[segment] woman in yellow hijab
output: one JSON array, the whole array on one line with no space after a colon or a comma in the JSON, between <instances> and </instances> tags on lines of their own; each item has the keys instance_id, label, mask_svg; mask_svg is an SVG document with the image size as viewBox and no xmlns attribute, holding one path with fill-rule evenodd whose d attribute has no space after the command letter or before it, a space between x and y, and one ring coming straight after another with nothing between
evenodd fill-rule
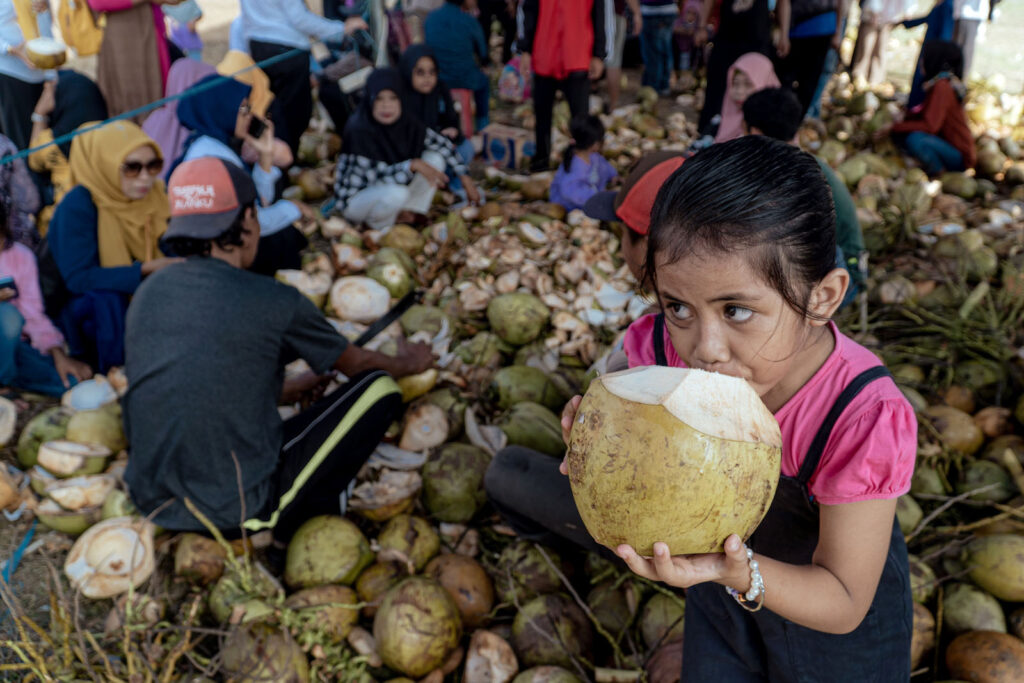
<instances>
[{"instance_id":1,"label":"woman in yellow hijab","mask_svg":"<svg viewBox=\"0 0 1024 683\"><path fill-rule=\"evenodd\" d=\"M46 240L63 289L63 302L57 286L43 287L49 310L62 326L73 355L83 357L102 372L124 362L124 317L129 297L138 288L142 278L178 260L163 258L158 243L166 229L170 211L161 173L164 162L159 146L134 123L120 120L74 138L70 158L72 188L56 208Z\"/></svg>"}]
</instances>

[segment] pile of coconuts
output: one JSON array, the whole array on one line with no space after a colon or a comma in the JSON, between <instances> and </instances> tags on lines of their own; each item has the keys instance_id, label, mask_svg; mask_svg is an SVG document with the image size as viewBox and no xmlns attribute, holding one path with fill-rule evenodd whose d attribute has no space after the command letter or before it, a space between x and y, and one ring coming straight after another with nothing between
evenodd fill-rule
<instances>
[{"instance_id":1,"label":"pile of coconuts","mask_svg":"<svg viewBox=\"0 0 1024 683\"><path fill-rule=\"evenodd\" d=\"M229 634L201 652L217 675L231 681L486 682L557 683L636 680L683 637L684 593L638 579L599 557L539 545L511 534L487 500L482 477L497 450L519 444L560 459L566 451L557 415L569 397L586 392L626 327L653 303L639 292L620 257L620 226L605 226L547 201L551 177L488 169L481 174L488 201L482 206L448 210L452 197L441 192L425 226L397 225L386 231L363 230L335 216L302 226L312 239L301 270L278 272L278 279L301 290L343 334L353 340L400 298L417 289L423 298L370 345L393 354L399 334L430 344L439 359L437 367L400 382L407 409L358 479L347 515L317 517L304 524L287 550L283 576L271 576L252 547L191 534L157 540L158 578L109 605L114 627L148 628L161 619L189 621ZM997 682L1024 680L1024 415L1020 323L1014 304L1024 304L1024 191L1020 97L998 96L998 84L973 83L967 105L980 157L977 171L929 179L886 142L873 143L870 134L890 120L896 107L886 92L856 92L844 77L837 77L826 95L823 127L804 126L798 143L834 167L854 197L868 249L867 295L839 316L840 327L883 357L920 417L920 448L911 493L899 500L899 519L912 553L915 681L953 680ZM696 132L679 108L699 104L700 92L684 93L672 113L658 117L657 98L643 90L636 102L606 115L605 154L622 173L646 151L687 147ZM318 203L328 192L338 148L335 134L320 125L304 136L292 197ZM19 445L63 439L58 411L23 429ZM179 658L175 671L198 682L199 669ZM519 123L529 127L530 107L519 108Z\"/></svg>"}]
</instances>

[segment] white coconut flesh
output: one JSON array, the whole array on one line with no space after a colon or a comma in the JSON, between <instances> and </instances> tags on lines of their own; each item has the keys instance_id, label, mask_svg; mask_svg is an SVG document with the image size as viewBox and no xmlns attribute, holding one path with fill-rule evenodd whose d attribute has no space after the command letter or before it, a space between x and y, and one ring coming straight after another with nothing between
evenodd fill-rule
<instances>
[{"instance_id":1,"label":"white coconut flesh","mask_svg":"<svg viewBox=\"0 0 1024 683\"><path fill-rule=\"evenodd\" d=\"M38 464L49 472L58 476L69 476L80 470L90 458L103 458L111 456L111 450L96 444L81 444L64 440L58 440L42 444L38 452Z\"/></svg>"},{"instance_id":2,"label":"white coconut flesh","mask_svg":"<svg viewBox=\"0 0 1024 683\"><path fill-rule=\"evenodd\" d=\"M448 439L449 423L445 411L433 404L424 403L409 412L399 445L402 449L412 451L420 451L442 445Z\"/></svg>"},{"instance_id":3,"label":"white coconut flesh","mask_svg":"<svg viewBox=\"0 0 1024 683\"><path fill-rule=\"evenodd\" d=\"M388 312L390 301L390 294L384 286L369 277L359 276L352 276L338 279L330 289L330 301L336 315L343 320L364 323L370 323L378 319Z\"/></svg>"},{"instance_id":4,"label":"white coconut flesh","mask_svg":"<svg viewBox=\"0 0 1024 683\"><path fill-rule=\"evenodd\" d=\"M27 55L31 61L41 68L54 68L60 65L65 61L66 55L66 46L51 38L40 37L28 41L25 46Z\"/></svg>"},{"instance_id":5,"label":"white coconut flesh","mask_svg":"<svg viewBox=\"0 0 1024 683\"><path fill-rule=\"evenodd\" d=\"M75 543L66 560L64 571L71 583L87 597L94 598L112 597L139 585L149 577L155 566L153 547L153 524L128 517L119 517L100 522L87 530Z\"/></svg>"},{"instance_id":6,"label":"white coconut flesh","mask_svg":"<svg viewBox=\"0 0 1024 683\"><path fill-rule=\"evenodd\" d=\"M113 476L106 475L92 475L54 481L47 486L45 491L48 496L63 508L70 511L77 511L84 508L102 505L105 500L115 487L116 482Z\"/></svg>"},{"instance_id":7,"label":"white coconut flesh","mask_svg":"<svg viewBox=\"0 0 1024 683\"><path fill-rule=\"evenodd\" d=\"M639 367L607 375L602 378L602 383L609 392L624 400L647 405L660 405L679 420L697 431L714 437L735 441L762 443L781 448L781 433L777 422L755 391L743 379L695 369L657 367Z\"/></svg>"},{"instance_id":8,"label":"white coconut flesh","mask_svg":"<svg viewBox=\"0 0 1024 683\"><path fill-rule=\"evenodd\" d=\"M114 388L105 377L99 375L91 379L77 384L62 396L62 405L77 411L94 410L117 400L118 396Z\"/></svg>"},{"instance_id":9,"label":"white coconut flesh","mask_svg":"<svg viewBox=\"0 0 1024 683\"><path fill-rule=\"evenodd\" d=\"M14 403L8 399L0 397L0 446L6 445L14 435L17 417L17 409Z\"/></svg>"},{"instance_id":10,"label":"white coconut flesh","mask_svg":"<svg viewBox=\"0 0 1024 683\"><path fill-rule=\"evenodd\" d=\"M331 277L325 273L320 272L311 274L301 270L280 270L276 272L276 277L287 284L296 288L305 294L317 296L326 295L330 289L332 284Z\"/></svg>"}]
</instances>

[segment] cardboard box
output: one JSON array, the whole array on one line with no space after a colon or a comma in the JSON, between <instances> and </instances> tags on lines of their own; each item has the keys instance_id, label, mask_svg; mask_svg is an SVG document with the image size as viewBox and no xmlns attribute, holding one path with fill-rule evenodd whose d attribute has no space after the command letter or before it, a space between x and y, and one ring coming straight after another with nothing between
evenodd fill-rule
<instances>
[{"instance_id":1,"label":"cardboard box","mask_svg":"<svg viewBox=\"0 0 1024 683\"><path fill-rule=\"evenodd\" d=\"M528 159L535 155L535 141L533 133L524 129L498 124L491 124L481 131L483 142L483 156L485 161L497 167L515 170L524 167L524 159Z\"/></svg>"}]
</instances>

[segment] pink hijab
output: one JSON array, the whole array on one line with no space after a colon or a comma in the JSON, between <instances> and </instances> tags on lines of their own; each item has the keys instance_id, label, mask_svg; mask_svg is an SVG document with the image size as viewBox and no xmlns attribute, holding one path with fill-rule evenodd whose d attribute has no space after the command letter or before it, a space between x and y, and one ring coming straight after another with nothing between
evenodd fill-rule
<instances>
[{"instance_id":1,"label":"pink hijab","mask_svg":"<svg viewBox=\"0 0 1024 683\"><path fill-rule=\"evenodd\" d=\"M174 100L151 113L142 126L143 131L158 143L163 153L163 158L169 160L177 159L181 154L183 145L189 134L188 130L181 125L177 117L178 100ZM217 72L213 66L193 59L182 58L175 61L170 67L165 90L165 97L177 95L183 92L203 78Z\"/></svg>"},{"instance_id":2,"label":"pink hijab","mask_svg":"<svg viewBox=\"0 0 1024 683\"><path fill-rule=\"evenodd\" d=\"M721 122L715 139L716 143L729 141L743 136L743 118L742 105L736 103L731 97L733 76L738 69L747 75L754 85L752 92L774 87L780 87L780 82L775 74L771 60L763 54L752 52L745 54L738 58L728 70L726 89L722 106Z\"/></svg>"}]
</instances>

